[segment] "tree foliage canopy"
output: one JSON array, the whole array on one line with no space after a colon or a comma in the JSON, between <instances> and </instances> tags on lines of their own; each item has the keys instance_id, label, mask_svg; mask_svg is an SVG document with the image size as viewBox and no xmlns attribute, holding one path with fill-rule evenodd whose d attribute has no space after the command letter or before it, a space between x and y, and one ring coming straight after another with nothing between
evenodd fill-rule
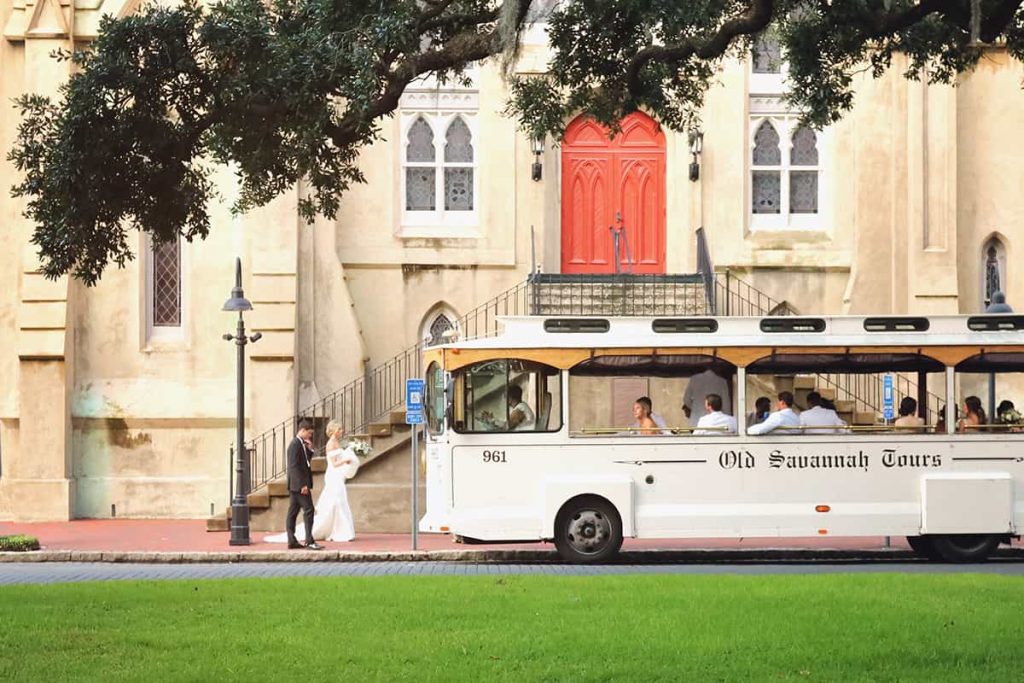
<instances>
[{"instance_id":1,"label":"tree foliage canopy","mask_svg":"<svg viewBox=\"0 0 1024 683\"><path fill-rule=\"evenodd\" d=\"M1024 56L1023 0L562 0L225 0L206 6L188 0L174 7L148 6L132 17L103 20L98 38L84 50L58 55L76 66L58 101L28 93L17 100L23 116L11 158L23 176L12 192L25 198L46 274L54 278L69 272L93 285L111 261L122 266L132 255L128 230L148 230L156 240L205 238L210 228L209 205L217 196L210 174L214 164L231 164L242 188L233 209L241 212L265 204L304 178L309 190L300 201L300 213L310 222L318 214L335 217L344 190L363 179L358 167L359 150L379 138L381 118L392 115L406 86L424 74L458 80L468 64L491 57L514 63L520 32L540 15L547 17L552 53L547 75L511 78L508 111L530 135L560 134L569 117L583 111L613 128L625 114L642 107L671 129L681 130L694 121L722 60L749 51L753 39L767 30L775 31L787 54L792 103L817 127L839 119L853 104L853 76L868 67L877 77L888 69L896 52L909 55L906 77L948 82L977 63L984 43L1001 43L1015 58Z\"/></svg>"}]
</instances>

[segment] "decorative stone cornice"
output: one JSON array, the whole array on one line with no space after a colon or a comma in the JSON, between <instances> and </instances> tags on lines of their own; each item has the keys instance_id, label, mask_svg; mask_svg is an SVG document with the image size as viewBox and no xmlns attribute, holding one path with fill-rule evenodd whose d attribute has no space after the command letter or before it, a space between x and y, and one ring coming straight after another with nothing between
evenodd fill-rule
<instances>
[{"instance_id":1,"label":"decorative stone cornice","mask_svg":"<svg viewBox=\"0 0 1024 683\"><path fill-rule=\"evenodd\" d=\"M424 111L441 111L446 110L473 111L479 109L479 91L471 90L437 89L407 89L402 95L400 107L405 110Z\"/></svg>"}]
</instances>

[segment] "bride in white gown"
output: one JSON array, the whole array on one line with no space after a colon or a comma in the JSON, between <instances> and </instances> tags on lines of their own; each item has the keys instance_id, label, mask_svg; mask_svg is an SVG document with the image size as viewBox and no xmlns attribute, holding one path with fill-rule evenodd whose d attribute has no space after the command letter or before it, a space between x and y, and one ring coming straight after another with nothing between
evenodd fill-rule
<instances>
[{"instance_id":1,"label":"bride in white gown","mask_svg":"<svg viewBox=\"0 0 1024 683\"><path fill-rule=\"evenodd\" d=\"M327 469L324 478L324 487L316 501L312 535L313 539L340 542L351 541L355 536L353 519L347 497L346 480L354 476L359 466L358 458L350 448L341 448L340 440L344 432L339 423L333 420L327 424L326 434L329 438L326 448ZM264 537L264 543L287 543L287 533ZM304 522L300 518L297 523L296 538L303 538L305 534Z\"/></svg>"}]
</instances>

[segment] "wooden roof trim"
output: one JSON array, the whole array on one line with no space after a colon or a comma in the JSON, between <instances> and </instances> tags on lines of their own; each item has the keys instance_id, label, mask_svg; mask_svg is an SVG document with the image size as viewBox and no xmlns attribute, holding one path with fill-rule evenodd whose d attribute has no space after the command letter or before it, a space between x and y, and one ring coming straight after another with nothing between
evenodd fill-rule
<instances>
[{"instance_id":1,"label":"wooden roof trim","mask_svg":"<svg viewBox=\"0 0 1024 683\"><path fill-rule=\"evenodd\" d=\"M579 363L594 357L600 357L637 355L642 356L705 355L711 358L717 357L738 367L745 367L759 360L773 355L856 354L902 353L924 355L951 367L966 359L981 354L982 347L976 346L856 346L774 347L770 346L748 347L688 347L654 348L650 347L596 348L551 348L523 349L519 348L445 349L443 355L445 369L452 371L483 361L511 358L537 362L561 369L570 369ZM1024 347L1017 345L995 345L982 348L987 353L1008 352L1024 353ZM430 363L426 358L435 359L436 350L425 350L425 365Z\"/></svg>"}]
</instances>

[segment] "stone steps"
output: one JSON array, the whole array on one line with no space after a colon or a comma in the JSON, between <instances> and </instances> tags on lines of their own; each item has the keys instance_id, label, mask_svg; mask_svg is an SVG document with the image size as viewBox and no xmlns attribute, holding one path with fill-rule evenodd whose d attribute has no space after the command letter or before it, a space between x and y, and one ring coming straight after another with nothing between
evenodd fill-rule
<instances>
[{"instance_id":1,"label":"stone steps","mask_svg":"<svg viewBox=\"0 0 1024 683\"><path fill-rule=\"evenodd\" d=\"M408 492L408 460L411 441L411 430L404 423L405 411L394 411L388 417L388 423L372 423L368 428L370 434L349 436L370 441L373 449L369 455L361 459L359 473L348 482L350 504L357 522L357 531L364 533L393 532L407 532L409 527L407 496L402 497L402 491ZM250 531L257 533L283 530L289 501L286 477L282 475L248 497L250 512ZM325 457L317 457L310 462L314 480L314 499L323 485L323 475L327 466ZM231 511L229 506L224 513L207 519L207 531L229 531ZM395 458L394 467L387 463Z\"/></svg>"}]
</instances>

